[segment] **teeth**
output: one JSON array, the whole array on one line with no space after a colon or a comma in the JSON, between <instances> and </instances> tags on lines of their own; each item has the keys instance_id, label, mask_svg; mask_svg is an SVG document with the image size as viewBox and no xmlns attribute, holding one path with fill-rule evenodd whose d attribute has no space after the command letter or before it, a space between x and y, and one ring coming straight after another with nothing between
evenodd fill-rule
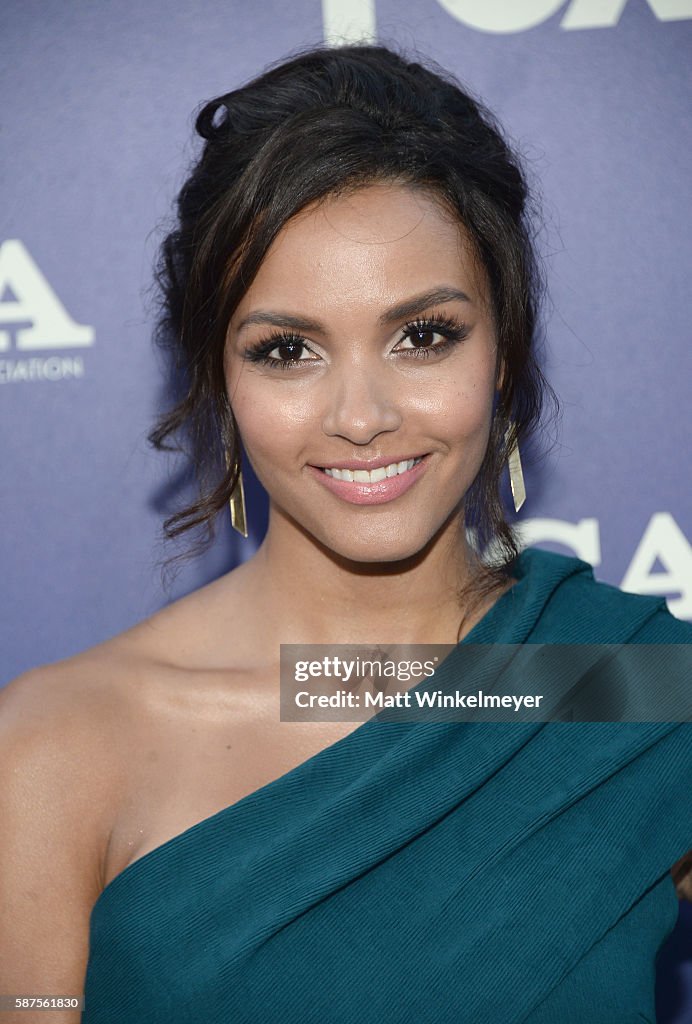
<instances>
[{"instance_id":1,"label":"teeth","mask_svg":"<svg viewBox=\"0 0 692 1024\"><path fill-rule=\"evenodd\" d=\"M421 457L387 465L370 471L364 470L353 471L346 469L330 468L323 471L336 479L352 482L371 483L378 482L390 477L401 474L409 470L420 461L422 457Z\"/></svg>"}]
</instances>

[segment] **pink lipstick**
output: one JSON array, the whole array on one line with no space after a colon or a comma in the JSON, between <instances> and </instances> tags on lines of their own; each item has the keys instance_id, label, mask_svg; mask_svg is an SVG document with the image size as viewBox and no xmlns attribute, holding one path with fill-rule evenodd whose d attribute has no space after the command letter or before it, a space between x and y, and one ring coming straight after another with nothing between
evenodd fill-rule
<instances>
[{"instance_id":1,"label":"pink lipstick","mask_svg":"<svg viewBox=\"0 0 692 1024\"><path fill-rule=\"evenodd\" d=\"M425 472L430 458L429 453L414 461L413 467L373 482L358 480L338 479L317 466L308 465L307 469L320 483L337 496L350 503L363 505L387 503L405 494ZM377 459L379 466L373 463L366 464L372 469L394 464L394 460ZM350 469L349 461L339 465L339 469ZM361 462L361 466L367 465Z\"/></svg>"}]
</instances>

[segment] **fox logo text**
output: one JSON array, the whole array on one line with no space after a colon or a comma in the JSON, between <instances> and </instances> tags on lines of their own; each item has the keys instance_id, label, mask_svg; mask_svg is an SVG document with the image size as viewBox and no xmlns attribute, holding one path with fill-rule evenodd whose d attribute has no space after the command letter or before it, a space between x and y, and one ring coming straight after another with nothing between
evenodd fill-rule
<instances>
[{"instance_id":1,"label":"fox logo text","mask_svg":"<svg viewBox=\"0 0 692 1024\"><path fill-rule=\"evenodd\" d=\"M435 2L457 21L478 31L502 34L515 33L532 29L562 11L562 15L558 23L561 30L578 30L611 28L617 25L630 0L504 0L426 0L431 6ZM377 35L377 0L363 0L357 5L351 0L322 0L325 39L337 41L369 39L375 40ZM692 0L646 0L653 17L661 22L686 20L692 18Z\"/></svg>"}]
</instances>

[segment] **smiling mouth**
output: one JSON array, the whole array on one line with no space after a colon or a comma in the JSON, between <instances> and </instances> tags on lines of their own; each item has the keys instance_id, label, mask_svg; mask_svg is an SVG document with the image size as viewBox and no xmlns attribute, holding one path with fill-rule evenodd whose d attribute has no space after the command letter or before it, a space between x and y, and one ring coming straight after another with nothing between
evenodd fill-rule
<instances>
[{"instance_id":1,"label":"smiling mouth","mask_svg":"<svg viewBox=\"0 0 692 1024\"><path fill-rule=\"evenodd\" d=\"M362 469L355 470L319 467L325 474L339 480L356 483L376 483L395 476L401 475L409 471L425 457L420 456L411 459L392 463L369 471Z\"/></svg>"}]
</instances>

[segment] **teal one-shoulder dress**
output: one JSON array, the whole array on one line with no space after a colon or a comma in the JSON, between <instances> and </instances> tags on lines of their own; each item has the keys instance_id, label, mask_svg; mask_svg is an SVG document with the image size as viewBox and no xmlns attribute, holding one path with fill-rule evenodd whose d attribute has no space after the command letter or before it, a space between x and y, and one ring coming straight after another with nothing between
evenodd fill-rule
<instances>
[{"instance_id":1,"label":"teal one-shoulder dress","mask_svg":"<svg viewBox=\"0 0 692 1024\"><path fill-rule=\"evenodd\" d=\"M653 1021L656 954L676 923L679 906L669 868L692 847L692 726L687 722L382 722L374 717L304 763L142 856L108 883L92 909L83 1024L524 1024L630 1024ZM591 566L580 560L528 547L520 556L513 585L439 667L433 679L452 682L463 644L691 644L692 626L671 616L664 599L628 594L594 579Z\"/></svg>"}]
</instances>

